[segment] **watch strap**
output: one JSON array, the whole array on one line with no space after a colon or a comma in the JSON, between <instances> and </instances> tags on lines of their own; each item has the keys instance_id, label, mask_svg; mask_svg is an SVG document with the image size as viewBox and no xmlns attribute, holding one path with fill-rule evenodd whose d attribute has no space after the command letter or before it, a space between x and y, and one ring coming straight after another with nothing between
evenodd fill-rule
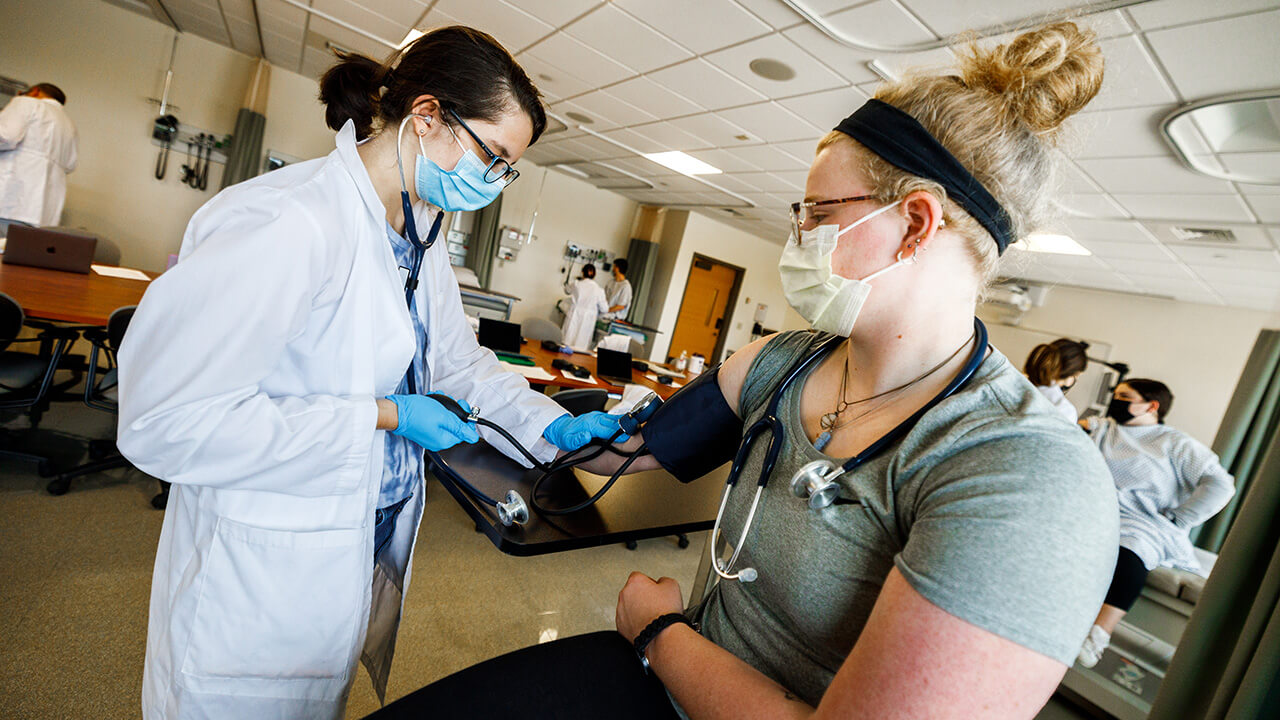
<instances>
[{"instance_id":1,"label":"watch strap","mask_svg":"<svg viewBox=\"0 0 1280 720\"><path fill-rule=\"evenodd\" d=\"M646 672L649 670L649 663L646 654L647 647L662 631L675 624L684 624L696 630L694 624L682 613L669 613L660 616L649 623L636 637L633 646Z\"/></svg>"}]
</instances>

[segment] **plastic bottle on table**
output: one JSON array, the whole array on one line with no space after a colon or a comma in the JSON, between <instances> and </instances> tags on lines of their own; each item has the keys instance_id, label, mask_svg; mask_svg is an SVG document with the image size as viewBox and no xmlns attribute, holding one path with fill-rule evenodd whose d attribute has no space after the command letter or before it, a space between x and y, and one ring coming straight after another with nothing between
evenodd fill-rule
<instances>
[{"instance_id":1,"label":"plastic bottle on table","mask_svg":"<svg viewBox=\"0 0 1280 720\"><path fill-rule=\"evenodd\" d=\"M683 373L687 368L689 359L687 351L682 350L681 354L675 363L676 370Z\"/></svg>"}]
</instances>

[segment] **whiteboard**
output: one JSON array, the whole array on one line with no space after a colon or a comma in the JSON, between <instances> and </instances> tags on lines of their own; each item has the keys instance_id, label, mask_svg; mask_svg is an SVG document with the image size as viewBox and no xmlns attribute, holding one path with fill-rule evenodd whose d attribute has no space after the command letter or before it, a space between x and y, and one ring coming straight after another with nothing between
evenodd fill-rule
<instances>
[{"instance_id":1,"label":"whiteboard","mask_svg":"<svg viewBox=\"0 0 1280 720\"><path fill-rule=\"evenodd\" d=\"M1074 340L1083 340L1089 344L1088 357L1102 360L1111 360L1111 344L1092 338L1084 338L1061 333L995 323L987 323L990 343L1006 356L1014 366L1021 371L1029 354L1037 345L1065 337ZM1091 362L1066 397L1082 416L1090 408L1104 410L1109 400L1116 373L1104 365Z\"/></svg>"}]
</instances>

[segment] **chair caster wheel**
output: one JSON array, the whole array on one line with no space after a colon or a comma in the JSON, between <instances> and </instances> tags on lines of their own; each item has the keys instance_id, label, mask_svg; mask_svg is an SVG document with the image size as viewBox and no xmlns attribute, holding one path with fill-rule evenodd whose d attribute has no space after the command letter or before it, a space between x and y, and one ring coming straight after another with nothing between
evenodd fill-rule
<instances>
[{"instance_id":1,"label":"chair caster wheel","mask_svg":"<svg viewBox=\"0 0 1280 720\"><path fill-rule=\"evenodd\" d=\"M56 478L47 484L46 488L49 493L54 496L60 496L66 494L69 490L71 484L69 479L60 478Z\"/></svg>"},{"instance_id":2,"label":"chair caster wheel","mask_svg":"<svg viewBox=\"0 0 1280 720\"><path fill-rule=\"evenodd\" d=\"M626 549L633 551L637 549L638 545L636 541L632 540L633 541L628 541L624 542Z\"/></svg>"},{"instance_id":3,"label":"chair caster wheel","mask_svg":"<svg viewBox=\"0 0 1280 720\"><path fill-rule=\"evenodd\" d=\"M686 534L681 534L677 536L677 544L679 548L683 549L687 548L691 544Z\"/></svg>"}]
</instances>

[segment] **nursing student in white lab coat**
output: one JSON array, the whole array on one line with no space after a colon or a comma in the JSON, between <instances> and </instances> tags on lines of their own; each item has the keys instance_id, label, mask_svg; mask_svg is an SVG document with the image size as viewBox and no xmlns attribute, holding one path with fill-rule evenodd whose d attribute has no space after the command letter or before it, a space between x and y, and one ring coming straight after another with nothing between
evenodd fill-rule
<instances>
[{"instance_id":1,"label":"nursing student in white lab coat","mask_svg":"<svg viewBox=\"0 0 1280 720\"><path fill-rule=\"evenodd\" d=\"M543 460L618 430L617 420L601 413L572 418L479 346L466 321L444 243L435 242L441 211L475 210L488 204L518 173L511 166L546 127L539 94L524 71L492 37L470 28L448 27L426 34L383 64L359 55L344 55L320 82L327 123L338 131L334 152L228 188L195 213L183 240L180 262L149 286L120 352L120 451L141 470L173 483L153 576L142 706L144 718L340 718L359 659L366 665L380 698L385 693L423 502L422 452L479 440L476 430L421 393L442 392L481 409ZM418 262L422 267L416 288L409 278Z\"/></svg>"},{"instance_id":2,"label":"nursing student in white lab coat","mask_svg":"<svg viewBox=\"0 0 1280 720\"><path fill-rule=\"evenodd\" d=\"M40 83L9 102L0 113L0 219L15 220L34 225L59 225L66 197L66 175L74 170L77 164L77 131L64 109L66 97L62 90L52 84Z\"/></svg>"},{"instance_id":3,"label":"nursing student in white lab coat","mask_svg":"<svg viewBox=\"0 0 1280 720\"><path fill-rule=\"evenodd\" d=\"M1087 355L1088 343L1059 338L1051 343L1038 344L1029 354L1023 368L1028 379L1068 422L1075 423L1078 419L1078 411L1065 396L1086 368L1088 361Z\"/></svg>"},{"instance_id":4,"label":"nursing student in white lab coat","mask_svg":"<svg viewBox=\"0 0 1280 720\"><path fill-rule=\"evenodd\" d=\"M587 349L592 339L597 318L609 309L604 290L595 280L596 270L594 264L588 263L583 267L581 277L568 284L566 290L570 296L569 308L562 326L562 343L577 348Z\"/></svg>"}]
</instances>

